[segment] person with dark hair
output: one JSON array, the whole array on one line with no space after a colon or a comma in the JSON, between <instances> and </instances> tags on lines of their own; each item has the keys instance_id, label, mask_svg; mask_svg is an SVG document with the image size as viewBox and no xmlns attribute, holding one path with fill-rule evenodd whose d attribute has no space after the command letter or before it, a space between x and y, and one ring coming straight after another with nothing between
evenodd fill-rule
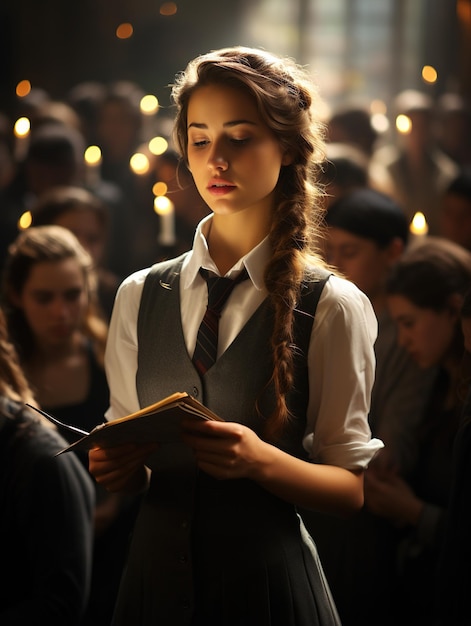
<instances>
[{"instance_id":1,"label":"person with dark hair","mask_svg":"<svg viewBox=\"0 0 471 626\"><path fill-rule=\"evenodd\" d=\"M312 247L320 214L314 176L324 156L316 93L307 73L293 61L259 50L235 46L197 57L177 78L171 92L176 106L175 141L211 214L199 222L191 252L133 274L119 287L105 357L112 401L106 419L113 420L179 391L188 391L224 421L183 421L182 440L169 448L155 443L92 449L89 453L90 470L99 482L112 490L143 490L144 494L113 619L114 626L158 623L215 626L307 626L340 624L314 543L296 510L300 506L345 515L362 507L364 470L383 443L371 437L367 422L368 404L374 373L375 316L367 297L351 283L333 274Z\"/></svg>"},{"instance_id":2,"label":"person with dark hair","mask_svg":"<svg viewBox=\"0 0 471 626\"><path fill-rule=\"evenodd\" d=\"M25 403L35 405L34 396L20 365L15 349L8 336L4 313L0 310L0 532L3 539L1 565L3 574L0 589L0 623L5 626L16 624L42 624L50 626L79 626L88 601L92 563L94 490L92 480L74 454L56 456L68 444L49 422L27 407Z\"/></svg>"},{"instance_id":3,"label":"person with dark hair","mask_svg":"<svg viewBox=\"0 0 471 626\"><path fill-rule=\"evenodd\" d=\"M368 159L372 156L378 138L378 134L373 125L371 119L371 114L365 106L354 104L346 104L336 109L330 116L327 125L327 135L329 142L336 143L343 143L353 146L362 151Z\"/></svg>"},{"instance_id":4,"label":"person with dark hair","mask_svg":"<svg viewBox=\"0 0 471 626\"><path fill-rule=\"evenodd\" d=\"M369 423L374 436L381 438L385 444L368 468L366 475L377 472L403 475L410 467L415 457L415 427L421 416L426 398L434 379L434 369L422 370L397 342L397 333L387 307L386 279L389 273L407 248L409 236L408 223L402 208L391 197L370 188L356 189L336 200L329 208L324 219L327 226L325 247L327 260L360 288L369 297L378 320L378 334L375 344L376 368L369 415ZM305 519L316 538L320 555L337 602L339 613L345 625L358 624L376 626L387 623L387 608L394 557L398 536L386 521L368 511L368 490L365 489L365 508L353 519L345 520L305 513Z\"/></svg>"},{"instance_id":5,"label":"person with dark hair","mask_svg":"<svg viewBox=\"0 0 471 626\"><path fill-rule=\"evenodd\" d=\"M471 169L463 169L451 182L443 193L441 201L439 217L439 231L440 235L464 247L471 251Z\"/></svg>"},{"instance_id":6,"label":"person with dark hair","mask_svg":"<svg viewBox=\"0 0 471 626\"><path fill-rule=\"evenodd\" d=\"M387 520L403 534L397 554L396 587L391 591L392 611L397 624L430 625L436 617L436 607L433 598L437 565L443 544L445 519L451 491L452 459L453 446L463 408L464 396L461 392L463 381L469 379L470 372L463 369L463 336L460 317L463 299L471 283L471 253L454 243L441 238L428 237L424 242L414 244L393 267L387 282L388 307L398 329L398 340L421 368L436 366L437 374L416 432L416 460L403 477L372 474L366 477L369 509Z\"/></svg>"}]
</instances>

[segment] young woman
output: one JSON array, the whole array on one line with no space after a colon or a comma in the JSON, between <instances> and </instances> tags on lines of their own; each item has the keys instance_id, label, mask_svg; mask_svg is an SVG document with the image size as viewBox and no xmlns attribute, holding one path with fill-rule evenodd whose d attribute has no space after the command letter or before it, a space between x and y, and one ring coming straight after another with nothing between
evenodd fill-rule
<instances>
[{"instance_id":1,"label":"young woman","mask_svg":"<svg viewBox=\"0 0 471 626\"><path fill-rule=\"evenodd\" d=\"M398 330L398 340L420 367L427 368L433 366L437 368L436 378L426 400L421 420L415 430L415 458L408 472L402 475L368 472L366 477L367 505L372 512L385 518L401 533L401 541L396 556L397 571L396 586L390 588L390 618L396 624L429 624L434 622L436 608L431 599L434 589L434 577L443 540L443 528L450 495L452 467L452 450L465 397L463 384L469 381L469 363L464 369L463 352L463 338L460 315L464 296L471 284L471 254L460 246L444 239L430 237L426 240L409 248L393 268L387 282L388 306Z\"/></svg>"},{"instance_id":2,"label":"young woman","mask_svg":"<svg viewBox=\"0 0 471 626\"><path fill-rule=\"evenodd\" d=\"M382 443L371 439L367 422L368 404L374 372L373 344L377 325L369 300L352 284L329 273L310 245L316 237L317 194L312 182L316 163L322 162L322 142L313 89L307 75L295 64L259 50L231 47L195 59L177 80L172 93L177 107L176 139L202 197L213 212L198 225L192 252L132 275L119 287L105 359L112 394L108 420L124 415L176 391L187 391L223 418L224 422L184 423L182 442L172 447L130 445L90 451L90 468L96 479L112 490L146 489L116 607L113 624L178 624L236 626L338 624L338 617L312 541L295 509L297 505L338 513L355 511L363 504L363 471ZM217 327L212 301L214 276L237 282L221 314L215 361L202 366L206 358L198 330L209 318L209 335ZM151 472L144 464L153 450Z\"/></svg>"},{"instance_id":3,"label":"young woman","mask_svg":"<svg viewBox=\"0 0 471 626\"><path fill-rule=\"evenodd\" d=\"M51 424L25 407L24 403L34 403L33 394L23 374L14 348L8 338L4 315L0 310L0 530L2 538L2 563L3 577L0 592L0 624L47 624L51 626L78 625L84 613L90 584L93 531L93 519L94 490L91 479L74 455L55 456L67 444Z\"/></svg>"},{"instance_id":4,"label":"young woman","mask_svg":"<svg viewBox=\"0 0 471 626\"><path fill-rule=\"evenodd\" d=\"M109 403L109 391L103 364L107 325L96 311L96 282L92 259L72 233L66 228L51 225L32 227L21 233L10 247L4 274L3 295L10 336L17 349L24 372L41 408L63 422L87 431L103 421L103 415ZM89 606L95 624L109 624L126 548L127 539L134 520L135 510L133 501L118 494L110 494L97 484L95 516L95 546L92 587ZM59 427L64 438L71 442L80 436ZM88 470L88 460L84 454L80 459Z\"/></svg>"}]
</instances>

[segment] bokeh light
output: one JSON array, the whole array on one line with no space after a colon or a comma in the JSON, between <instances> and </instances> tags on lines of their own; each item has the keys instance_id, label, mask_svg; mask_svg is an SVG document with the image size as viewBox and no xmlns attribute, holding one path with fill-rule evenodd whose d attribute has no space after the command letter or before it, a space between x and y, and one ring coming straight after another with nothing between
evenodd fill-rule
<instances>
[{"instance_id":1,"label":"bokeh light","mask_svg":"<svg viewBox=\"0 0 471 626\"><path fill-rule=\"evenodd\" d=\"M410 134L412 127L412 121L408 116L404 114L399 114L396 119L396 128L399 133L404 134Z\"/></svg>"},{"instance_id":2,"label":"bokeh light","mask_svg":"<svg viewBox=\"0 0 471 626\"><path fill-rule=\"evenodd\" d=\"M157 181L153 186L152 191L155 196L165 196L168 190L168 187L166 183L162 181Z\"/></svg>"},{"instance_id":3,"label":"bokeh light","mask_svg":"<svg viewBox=\"0 0 471 626\"><path fill-rule=\"evenodd\" d=\"M143 175L147 173L150 169L150 165L148 157L142 153L138 152L131 156L130 162L130 166L133 172L138 175Z\"/></svg>"},{"instance_id":4,"label":"bokeh light","mask_svg":"<svg viewBox=\"0 0 471 626\"><path fill-rule=\"evenodd\" d=\"M121 23L116 29L116 37L120 39L128 39L132 36L134 31L133 27L131 23L125 22L127 23Z\"/></svg>"},{"instance_id":5,"label":"bokeh light","mask_svg":"<svg viewBox=\"0 0 471 626\"><path fill-rule=\"evenodd\" d=\"M151 94L143 96L140 102L140 106L141 112L145 115L153 115L158 112L159 106L159 102L156 96Z\"/></svg>"},{"instance_id":6,"label":"bokeh light","mask_svg":"<svg viewBox=\"0 0 471 626\"><path fill-rule=\"evenodd\" d=\"M26 80L22 80L17 84L16 89L16 95L19 97L24 97L28 95L31 91L31 85L30 81L25 79Z\"/></svg>"},{"instance_id":7,"label":"bokeh light","mask_svg":"<svg viewBox=\"0 0 471 626\"><path fill-rule=\"evenodd\" d=\"M25 137L30 133L31 124L29 118L25 117L21 117L14 123L14 133L16 137Z\"/></svg>"},{"instance_id":8,"label":"bokeh light","mask_svg":"<svg viewBox=\"0 0 471 626\"><path fill-rule=\"evenodd\" d=\"M164 153L168 148L168 141L163 137L158 136L151 139L148 145L150 152L155 155L160 155Z\"/></svg>"}]
</instances>

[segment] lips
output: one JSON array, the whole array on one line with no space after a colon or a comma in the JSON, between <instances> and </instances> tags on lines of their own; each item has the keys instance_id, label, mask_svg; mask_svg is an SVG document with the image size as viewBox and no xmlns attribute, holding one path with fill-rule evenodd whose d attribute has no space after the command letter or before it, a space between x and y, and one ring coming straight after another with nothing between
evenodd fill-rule
<instances>
[{"instance_id":1,"label":"lips","mask_svg":"<svg viewBox=\"0 0 471 626\"><path fill-rule=\"evenodd\" d=\"M208 184L207 188L210 193L214 195L223 195L231 191L237 187L229 181L222 179L211 179Z\"/></svg>"}]
</instances>

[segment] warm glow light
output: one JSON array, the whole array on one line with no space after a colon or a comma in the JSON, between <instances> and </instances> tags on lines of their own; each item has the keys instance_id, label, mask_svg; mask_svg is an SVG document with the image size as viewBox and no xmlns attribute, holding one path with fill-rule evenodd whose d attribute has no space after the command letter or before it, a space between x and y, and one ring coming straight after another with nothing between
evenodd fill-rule
<instances>
[{"instance_id":1,"label":"warm glow light","mask_svg":"<svg viewBox=\"0 0 471 626\"><path fill-rule=\"evenodd\" d=\"M25 117L21 117L15 122L14 129L14 133L16 137L25 137L29 134L30 130L30 122L29 118Z\"/></svg>"},{"instance_id":2,"label":"warm glow light","mask_svg":"<svg viewBox=\"0 0 471 626\"><path fill-rule=\"evenodd\" d=\"M158 98L154 95L148 94L143 97L140 102L140 108L142 113L146 115L152 115L158 112L159 106Z\"/></svg>"},{"instance_id":3,"label":"warm glow light","mask_svg":"<svg viewBox=\"0 0 471 626\"><path fill-rule=\"evenodd\" d=\"M150 165L148 157L144 154L138 152L133 155L130 160L130 166L133 172L138 175L142 175L147 173L149 171Z\"/></svg>"},{"instance_id":4,"label":"warm glow light","mask_svg":"<svg viewBox=\"0 0 471 626\"><path fill-rule=\"evenodd\" d=\"M31 89L31 84L29 80L22 80L17 84L16 89L16 95L19 97L24 97L30 93Z\"/></svg>"},{"instance_id":5,"label":"warm glow light","mask_svg":"<svg viewBox=\"0 0 471 626\"><path fill-rule=\"evenodd\" d=\"M31 213L28 211L21 215L18 221L18 225L19 229L24 230L30 227L32 223L32 217Z\"/></svg>"},{"instance_id":6,"label":"warm glow light","mask_svg":"<svg viewBox=\"0 0 471 626\"><path fill-rule=\"evenodd\" d=\"M371 124L374 130L379 133L383 133L387 131L390 125L388 119L386 115L382 113L376 113L371 116Z\"/></svg>"},{"instance_id":7,"label":"warm glow light","mask_svg":"<svg viewBox=\"0 0 471 626\"><path fill-rule=\"evenodd\" d=\"M431 66L427 65L423 67L422 72L422 77L424 81L431 84L436 82L438 77L438 75L436 69Z\"/></svg>"},{"instance_id":8,"label":"warm glow light","mask_svg":"<svg viewBox=\"0 0 471 626\"><path fill-rule=\"evenodd\" d=\"M127 39L133 36L133 27L131 23L121 23L116 29L116 37L120 39Z\"/></svg>"},{"instance_id":9,"label":"warm glow light","mask_svg":"<svg viewBox=\"0 0 471 626\"><path fill-rule=\"evenodd\" d=\"M166 183L162 181L157 181L153 186L152 191L155 196L165 196L168 190L167 184Z\"/></svg>"},{"instance_id":10,"label":"warm glow light","mask_svg":"<svg viewBox=\"0 0 471 626\"><path fill-rule=\"evenodd\" d=\"M159 11L161 15L168 16L175 15L177 11L177 7L176 3L172 2L165 2L160 6L160 10Z\"/></svg>"},{"instance_id":11,"label":"warm glow light","mask_svg":"<svg viewBox=\"0 0 471 626\"><path fill-rule=\"evenodd\" d=\"M97 145L92 145L87 148L84 153L84 159L87 164L91 166L98 165L101 163L101 157L102 159L101 150Z\"/></svg>"},{"instance_id":12,"label":"warm glow light","mask_svg":"<svg viewBox=\"0 0 471 626\"><path fill-rule=\"evenodd\" d=\"M425 217L422 212L416 212L411 222L409 229L411 234L416 235L426 235L428 232L428 225Z\"/></svg>"},{"instance_id":13,"label":"warm glow light","mask_svg":"<svg viewBox=\"0 0 471 626\"><path fill-rule=\"evenodd\" d=\"M381 100L377 99L375 99L371 101L370 106L370 111L372 115L376 114L380 114L385 115L387 111L387 107L385 102Z\"/></svg>"},{"instance_id":14,"label":"warm glow light","mask_svg":"<svg viewBox=\"0 0 471 626\"><path fill-rule=\"evenodd\" d=\"M457 5L457 13L458 19L466 25L471 26L471 5L469 0L458 0Z\"/></svg>"},{"instance_id":15,"label":"warm glow light","mask_svg":"<svg viewBox=\"0 0 471 626\"><path fill-rule=\"evenodd\" d=\"M154 200L154 210L157 214L162 215L169 214L173 212L173 203L165 196L157 196Z\"/></svg>"},{"instance_id":16,"label":"warm glow light","mask_svg":"<svg viewBox=\"0 0 471 626\"><path fill-rule=\"evenodd\" d=\"M168 142L165 138L161 137L153 137L149 142L148 146L151 153L155 155L160 155L164 153L168 148Z\"/></svg>"},{"instance_id":17,"label":"warm glow light","mask_svg":"<svg viewBox=\"0 0 471 626\"><path fill-rule=\"evenodd\" d=\"M409 134L412 128L412 124L411 120L408 116L404 114L401 114L397 116L396 121L396 128L400 134Z\"/></svg>"}]
</instances>

